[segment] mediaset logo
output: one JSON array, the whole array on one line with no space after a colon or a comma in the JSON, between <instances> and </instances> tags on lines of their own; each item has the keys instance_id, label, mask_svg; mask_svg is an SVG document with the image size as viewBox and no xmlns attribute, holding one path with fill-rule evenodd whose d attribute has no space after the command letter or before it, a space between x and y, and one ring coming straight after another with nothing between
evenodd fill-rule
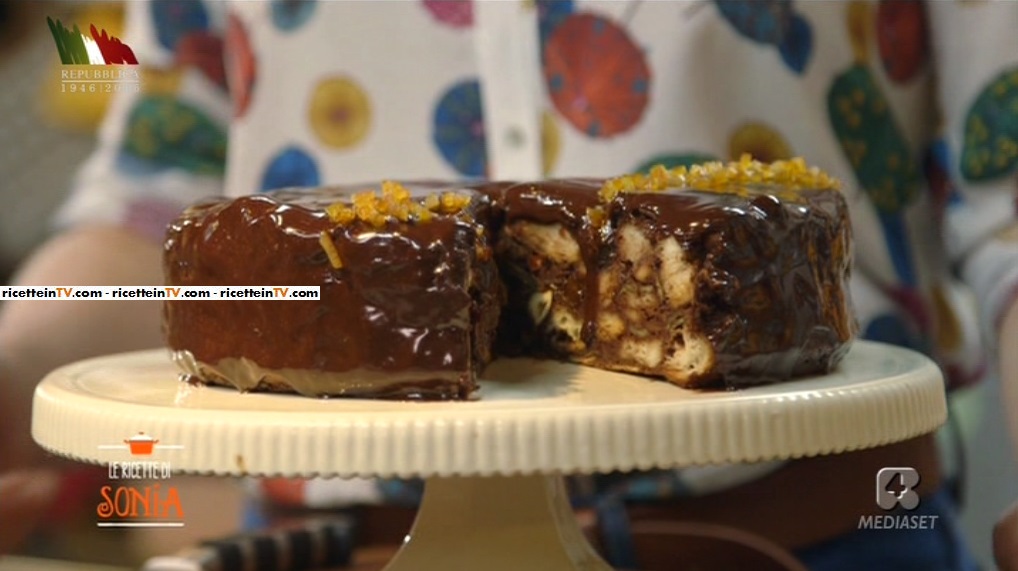
<instances>
[{"instance_id":1,"label":"mediaset logo","mask_svg":"<svg viewBox=\"0 0 1018 571\"><path fill-rule=\"evenodd\" d=\"M916 510L921 502L917 490L921 477L917 470L910 467L885 467L877 471L875 480L876 492L876 504L886 512L900 508L906 512ZM939 515L922 515L903 513L895 514L865 515L860 517L858 529L876 529L917 530L934 529Z\"/></svg>"},{"instance_id":2,"label":"mediaset logo","mask_svg":"<svg viewBox=\"0 0 1018 571\"><path fill-rule=\"evenodd\" d=\"M138 61L131 47L116 37L107 33L106 29L98 30L94 24L89 24L89 34L82 33L76 23L70 30L59 20L47 16L47 22L56 46L61 62L60 77L61 91L65 93L111 93L119 91L140 91L139 76L137 68Z\"/></svg>"},{"instance_id":3,"label":"mediaset logo","mask_svg":"<svg viewBox=\"0 0 1018 571\"><path fill-rule=\"evenodd\" d=\"M108 462L108 478L112 483L100 489L101 500L97 506L98 527L183 527L184 512L178 489L171 485L165 485L163 481L169 481L172 476L172 468L169 461L142 459L152 456L156 450L180 450L183 446L160 444L159 439L140 432L118 444L98 445L101 450L125 450L129 452L128 459ZM131 481L142 480L144 485Z\"/></svg>"}]
</instances>

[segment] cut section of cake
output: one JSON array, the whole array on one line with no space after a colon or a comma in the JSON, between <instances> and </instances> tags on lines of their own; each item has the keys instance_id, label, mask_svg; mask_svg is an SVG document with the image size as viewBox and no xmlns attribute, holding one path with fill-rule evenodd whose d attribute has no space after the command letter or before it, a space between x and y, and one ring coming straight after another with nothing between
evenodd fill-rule
<instances>
[{"instance_id":1,"label":"cut section of cake","mask_svg":"<svg viewBox=\"0 0 1018 571\"><path fill-rule=\"evenodd\" d=\"M385 183L380 190L358 192L349 188L318 189L314 192L288 191L205 203L188 209L170 228L164 254L165 276L171 285L202 286L319 285L320 300L279 301L258 299L166 302L164 319L168 344L180 366L196 380L250 390L293 392L314 396L360 396L431 400L468 398L476 388L476 377L489 361L503 296L486 227L491 205L484 196L463 188Z\"/></svg>"},{"instance_id":2,"label":"cut section of cake","mask_svg":"<svg viewBox=\"0 0 1018 571\"><path fill-rule=\"evenodd\" d=\"M848 289L852 244L846 203L834 180L798 161L763 164L747 159L731 164L713 163L688 169L655 169L649 176L633 175L604 182L581 180L520 184L499 191L505 222L495 248L509 292L508 316L516 316L500 334L500 348L509 352L542 354L603 368L657 376L686 387L733 387L784 380L800 375L828 373L845 354L856 331Z\"/></svg>"}]
</instances>

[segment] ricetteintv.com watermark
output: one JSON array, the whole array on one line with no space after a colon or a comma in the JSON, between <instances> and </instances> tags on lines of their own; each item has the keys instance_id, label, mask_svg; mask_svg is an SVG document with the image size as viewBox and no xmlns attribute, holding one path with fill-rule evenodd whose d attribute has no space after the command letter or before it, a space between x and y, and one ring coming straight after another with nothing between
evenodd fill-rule
<instances>
[{"instance_id":1,"label":"ricetteintv.com watermark","mask_svg":"<svg viewBox=\"0 0 1018 571\"><path fill-rule=\"evenodd\" d=\"M9 300L130 300L160 299L175 300L320 300L320 286L1 286L0 291L0 301Z\"/></svg>"},{"instance_id":2,"label":"ricetteintv.com watermark","mask_svg":"<svg viewBox=\"0 0 1018 571\"><path fill-rule=\"evenodd\" d=\"M184 527L184 509L178 489L169 483L172 476L172 467L170 461L150 459L155 451L169 451L182 449L181 445L161 444L158 439L140 432L118 444L99 445L100 450L124 450L129 453L124 459L107 462L109 484L100 489L100 500L96 509L98 527Z\"/></svg>"},{"instance_id":3,"label":"ricetteintv.com watermark","mask_svg":"<svg viewBox=\"0 0 1018 571\"><path fill-rule=\"evenodd\" d=\"M921 479L917 470L910 467L886 467L877 471L875 480L876 494L876 504L885 511L900 509L909 512L919 508L920 498L916 490ZM913 530L927 530L935 528L939 516L903 513L862 515L858 524L858 529Z\"/></svg>"}]
</instances>

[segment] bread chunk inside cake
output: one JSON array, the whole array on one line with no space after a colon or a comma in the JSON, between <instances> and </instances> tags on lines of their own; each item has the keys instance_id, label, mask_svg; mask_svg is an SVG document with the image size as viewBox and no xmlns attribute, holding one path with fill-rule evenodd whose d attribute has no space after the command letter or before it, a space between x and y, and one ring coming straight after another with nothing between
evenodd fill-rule
<instances>
[{"instance_id":1,"label":"bread chunk inside cake","mask_svg":"<svg viewBox=\"0 0 1018 571\"><path fill-rule=\"evenodd\" d=\"M616 178L490 183L463 189L435 184L384 184L381 192L357 193L342 188L289 191L203 204L190 209L170 230L165 257L168 282L174 285L320 285L321 301L283 303L259 300L167 303L166 325L169 342L184 370L198 379L248 390L296 391L304 394L457 400L471 396L482 368L496 355L546 357L661 378L684 387L736 387L829 372L846 353L857 329L848 292L852 242L846 203L834 180L798 160L764 164L746 158L731 164L714 163Z\"/></svg>"}]
</instances>

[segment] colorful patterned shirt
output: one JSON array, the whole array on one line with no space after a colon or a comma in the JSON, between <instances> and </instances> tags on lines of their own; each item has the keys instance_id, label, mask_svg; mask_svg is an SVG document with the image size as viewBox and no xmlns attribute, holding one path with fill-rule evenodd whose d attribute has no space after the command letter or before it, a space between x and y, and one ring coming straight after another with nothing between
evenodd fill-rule
<instances>
[{"instance_id":1,"label":"colorful patterned shirt","mask_svg":"<svg viewBox=\"0 0 1018 571\"><path fill-rule=\"evenodd\" d=\"M226 4L179 1L130 2L127 41L144 67L139 92L119 94L101 131L101 146L84 167L58 220L65 225L99 222L122 224L159 240L166 222L186 204L208 194L244 195L282 187L414 178L472 179L601 176L750 154L761 161L800 156L843 180L857 240L852 293L864 337L920 349L941 363L953 387L973 382L987 374L995 325L1018 291L1018 232L1014 231L1018 183L1018 2L957 1L924 3L888 1L816 2L727 0L683 2L545 0L356 2L275 0ZM651 493L703 492L757 476L761 466L739 477L716 470L685 470L675 486L651 485ZM316 488L304 498L348 501L350 495Z\"/></svg>"}]
</instances>

